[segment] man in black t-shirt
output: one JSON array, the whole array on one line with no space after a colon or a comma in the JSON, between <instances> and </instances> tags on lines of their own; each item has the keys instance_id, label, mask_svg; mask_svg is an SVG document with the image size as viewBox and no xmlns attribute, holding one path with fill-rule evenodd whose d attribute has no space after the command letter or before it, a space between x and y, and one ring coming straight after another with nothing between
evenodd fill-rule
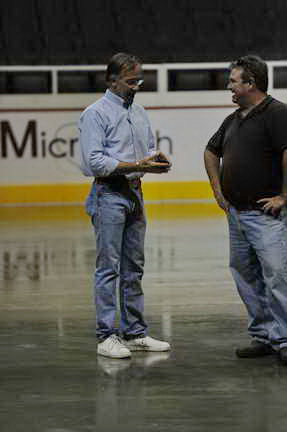
<instances>
[{"instance_id":1,"label":"man in black t-shirt","mask_svg":"<svg viewBox=\"0 0 287 432\"><path fill-rule=\"evenodd\" d=\"M226 213L229 222L230 242L230 268L240 295L247 309L249 317L248 331L252 339L251 346L236 349L237 357L257 357L278 352L282 362L287 365L287 228L283 221L282 210L287 204L287 106L267 94L268 81L267 64L257 56L244 56L231 64L228 88L232 91L232 101L239 105L239 109L226 118L221 126L209 142L205 151L205 165L217 203Z\"/></svg>"}]
</instances>

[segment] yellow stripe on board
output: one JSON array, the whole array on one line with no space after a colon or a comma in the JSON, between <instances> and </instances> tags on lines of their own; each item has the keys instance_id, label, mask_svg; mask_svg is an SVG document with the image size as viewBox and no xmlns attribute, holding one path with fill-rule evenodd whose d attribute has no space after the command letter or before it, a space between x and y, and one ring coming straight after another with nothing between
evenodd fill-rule
<instances>
[{"instance_id":1,"label":"yellow stripe on board","mask_svg":"<svg viewBox=\"0 0 287 432\"><path fill-rule=\"evenodd\" d=\"M90 188L90 184L44 184L42 185L5 185L0 186L0 204L15 204L19 205L28 204L67 204L84 202ZM198 181L194 182L161 182L143 183L143 189L145 200L150 201L179 200L187 200L210 199L213 197L211 189L208 182Z\"/></svg>"},{"instance_id":2,"label":"yellow stripe on board","mask_svg":"<svg viewBox=\"0 0 287 432\"><path fill-rule=\"evenodd\" d=\"M146 200L176 200L199 199L209 199L213 198L212 191L208 182L200 181L194 182L161 182L143 183L143 188L144 196Z\"/></svg>"},{"instance_id":3,"label":"yellow stripe on board","mask_svg":"<svg viewBox=\"0 0 287 432\"><path fill-rule=\"evenodd\" d=\"M61 222L65 223L78 221L82 224L90 224L90 218L86 213L83 205L74 205L43 206L7 207L0 208L0 223L20 222L21 225L26 224L30 225L36 223L42 223L46 221L58 223ZM194 203L148 203L145 205L147 218L149 221L156 220L180 220L196 218L224 217L224 212L213 202L209 203L203 202L196 202Z\"/></svg>"},{"instance_id":4,"label":"yellow stripe on board","mask_svg":"<svg viewBox=\"0 0 287 432\"><path fill-rule=\"evenodd\" d=\"M0 186L0 204L38 204L61 203L65 204L67 203L82 202L89 191L89 184L39 184L37 185L14 185Z\"/></svg>"}]
</instances>

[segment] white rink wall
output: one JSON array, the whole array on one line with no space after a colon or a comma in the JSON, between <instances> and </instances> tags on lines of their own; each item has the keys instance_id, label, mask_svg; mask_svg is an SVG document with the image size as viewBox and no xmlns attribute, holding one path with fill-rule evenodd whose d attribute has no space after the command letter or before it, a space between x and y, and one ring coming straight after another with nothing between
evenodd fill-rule
<instances>
[{"instance_id":1,"label":"white rink wall","mask_svg":"<svg viewBox=\"0 0 287 432\"><path fill-rule=\"evenodd\" d=\"M57 73L60 68L37 67L32 70L51 69L53 81L51 94L9 94L1 96L0 119L0 187L1 195L0 204L13 202L13 193L17 202L21 194L20 187L29 194L29 187L53 186L59 188L63 185L88 185L92 180L83 176L79 168L79 145L77 123L82 110L101 96L101 93L60 94L57 90ZM158 92L139 92L136 97L136 102L146 107L150 119L158 148L169 156L173 164L173 169L166 175L146 175L143 183L153 185L160 184L168 189L173 184L173 198L176 198L176 188L182 191L195 185L197 191L203 187L202 197L206 195L206 186L208 182L203 163L203 154L205 146L227 115L237 108L231 101L231 93L226 90L202 91L167 91L167 73L168 69L201 68L227 68L227 63L208 64L143 65L145 69L158 69ZM287 89L273 89L273 71L276 66L286 66L287 62L269 62L269 93L283 102L287 102ZM78 69L99 70L106 66L96 66L78 67L68 66L68 70ZM0 70L31 70L32 67L7 67L1 66ZM30 201L26 196L25 201ZM38 200L34 197L32 201Z\"/></svg>"}]
</instances>

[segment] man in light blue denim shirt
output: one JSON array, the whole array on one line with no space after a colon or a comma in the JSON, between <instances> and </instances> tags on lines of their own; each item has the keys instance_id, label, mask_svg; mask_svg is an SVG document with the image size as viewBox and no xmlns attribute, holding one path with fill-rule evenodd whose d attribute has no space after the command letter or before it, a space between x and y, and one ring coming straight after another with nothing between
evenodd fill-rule
<instances>
[{"instance_id":1,"label":"man in light blue denim shirt","mask_svg":"<svg viewBox=\"0 0 287 432\"><path fill-rule=\"evenodd\" d=\"M140 61L134 56L123 53L119 53L111 58L107 68L106 79L109 87L104 96L84 110L79 121L82 168L84 175L96 177L88 201L88 209L95 229L96 239L95 299L97 320L98 354L114 358L131 357L131 351L166 351L170 349L170 344L147 336L147 327L143 315L143 293L141 284L144 262L144 241L146 224L140 178L146 173L166 173L172 166L163 153L155 151L155 144L147 114L143 108L133 102L134 97L143 81L143 76ZM120 322L119 329L115 329L116 309L116 291L119 287L120 305Z\"/></svg>"}]
</instances>

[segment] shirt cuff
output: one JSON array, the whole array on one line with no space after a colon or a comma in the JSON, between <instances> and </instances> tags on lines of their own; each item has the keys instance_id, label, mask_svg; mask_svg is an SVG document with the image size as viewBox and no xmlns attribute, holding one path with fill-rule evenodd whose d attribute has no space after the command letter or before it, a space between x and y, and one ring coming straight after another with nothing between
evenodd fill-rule
<instances>
[{"instance_id":1,"label":"shirt cuff","mask_svg":"<svg viewBox=\"0 0 287 432\"><path fill-rule=\"evenodd\" d=\"M154 156L157 152L157 150L153 150L148 152L148 156Z\"/></svg>"},{"instance_id":2,"label":"shirt cuff","mask_svg":"<svg viewBox=\"0 0 287 432\"><path fill-rule=\"evenodd\" d=\"M109 158L111 159L106 161L105 171L105 175L108 176L114 172L118 166L120 162L118 160Z\"/></svg>"}]
</instances>

